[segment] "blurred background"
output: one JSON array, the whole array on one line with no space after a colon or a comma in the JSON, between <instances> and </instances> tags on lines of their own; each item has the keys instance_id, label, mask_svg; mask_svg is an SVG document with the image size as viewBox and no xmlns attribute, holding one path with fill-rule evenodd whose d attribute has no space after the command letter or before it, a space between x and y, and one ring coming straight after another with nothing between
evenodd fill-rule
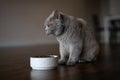
<instances>
[{"instance_id":1,"label":"blurred background","mask_svg":"<svg viewBox=\"0 0 120 80\"><path fill-rule=\"evenodd\" d=\"M46 35L44 29L44 25L43 25L45 20L49 15L52 11L56 9L61 11L69 15L82 18L86 20L90 26L93 26L96 33L97 39L100 43L119 43L120 41L120 5L119 7L120 0L0 0L0 47L21 46L37 45L52 44L58 44L58 43L55 38L55 37Z\"/></svg>"},{"instance_id":2,"label":"blurred background","mask_svg":"<svg viewBox=\"0 0 120 80\"><path fill-rule=\"evenodd\" d=\"M43 78L38 80L68 80L66 79L73 80L77 79L102 80L108 80L115 79L120 80L119 78L120 70L120 43L120 5L120 0L0 0L0 79L3 80L29 80L33 80L32 77L34 75L38 75L35 77ZM59 48L58 43L55 37L53 36L47 36L45 33L44 28L44 22L46 18L50 15L53 10L59 10L69 15L85 19L87 22L89 26L93 26L96 33L96 37L99 42L101 47L100 54L97 61L98 61L97 64L88 64L83 65L81 64L76 67L67 68L63 66L64 67L60 66L57 70L48 72L35 72L30 69L29 58L32 56L38 56L44 54L48 55L49 54L55 54L59 55ZM73 73L71 75L71 71L72 69ZM48 75L51 74L53 75Z\"/></svg>"}]
</instances>

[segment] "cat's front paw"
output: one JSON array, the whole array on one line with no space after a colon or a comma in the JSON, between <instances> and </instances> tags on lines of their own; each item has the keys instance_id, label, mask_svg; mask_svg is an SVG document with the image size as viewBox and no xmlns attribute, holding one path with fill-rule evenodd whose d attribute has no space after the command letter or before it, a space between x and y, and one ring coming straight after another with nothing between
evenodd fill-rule
<instances>
[{"instance_id":1,"label":"cat's front paw","mask_svg":"<svg viewBox=\"0 0 120 80\"><path fill-rule=\"evenodd\" d=\"M59 59L58 63L61 65L65 64L67 62L65 60Z\"/></svg>"},{"instance_id":2,"label":"cat's front paw","mask_svg":"<svg viewBox=\"0 0 120 80\"><path fill-rule=\"evenodd\" d=\"M76 61L68 60L67 63L68 66L72 66L76 64Z\"/></svg>"}]
</instances>

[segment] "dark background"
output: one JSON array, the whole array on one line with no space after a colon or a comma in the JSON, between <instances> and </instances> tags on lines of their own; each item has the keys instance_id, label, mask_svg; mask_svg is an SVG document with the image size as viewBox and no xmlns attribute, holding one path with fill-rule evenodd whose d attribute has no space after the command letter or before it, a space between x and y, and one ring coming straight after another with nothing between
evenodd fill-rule
<instances>
[{"instance_id":1,"label":"dark background","mask_svg":"<svg viewBox=\"0 0 120 80\"><path fill-rule=\"evenodd\" d=\"M112 36L112 42L120 42L120 34L118 29L110 32L110 29L109 32L111 33L107 33L104 37L105 32L104 31L105 26L106 28L105 21L104 21L108 15L109 17L114 16L119 16L120 12L119 5L120 0L0 0L0 47L13 46L26 46L32 45L57 44L57 43L56 39L52 36L47 36L45 33L43 23L44 25L44 21L52 11L56 9L61 11L69 15L71 15L77 17L83 18L87 21L89 25L95 27L94 29L95 29L98 41L102 43L108 43L108 37ZM119 23L120 23L118 20L117 24L118 28L120 26ZM105 39L107 36L107 40Z\"/></svg>"}]
</instances>

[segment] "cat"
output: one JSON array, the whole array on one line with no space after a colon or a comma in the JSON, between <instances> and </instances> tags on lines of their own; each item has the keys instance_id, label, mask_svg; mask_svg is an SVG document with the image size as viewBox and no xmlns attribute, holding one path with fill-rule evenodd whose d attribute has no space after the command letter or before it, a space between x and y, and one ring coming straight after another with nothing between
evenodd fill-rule
<instances>
[{"instance_id":1,"label":"cat","mask_svg":"<svg viewBox=\"0 0 120 80\"><path fill-rule=\"evenodd\" d=\"M93 29L92 27L87 25L87 23L84 19L80 18L77 18L66 14L57 10L54 10L45 21L44 23L45 27L46 34L50 35L54 35L59 43L59 47L60 55L59 64L65 64L69 66L75 65L78 62L90 62L95 61L98 55L99 51L99 46L94 34Z\"/></svg>"}]
</instances>

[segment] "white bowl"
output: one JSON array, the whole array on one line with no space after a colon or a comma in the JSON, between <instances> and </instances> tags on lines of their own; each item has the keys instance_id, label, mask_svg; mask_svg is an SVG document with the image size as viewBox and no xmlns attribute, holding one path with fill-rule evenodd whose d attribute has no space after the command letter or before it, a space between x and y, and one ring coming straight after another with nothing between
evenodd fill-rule
<instances>
[{"instance_id":1,"label":"white bowl","mask_svg":"<svg viewBox=\"0 0 120 80\"><path fill-rule=\"evenodd\" d=\"M36 56L30 57L30 65L32 69L39 70L44 70L53 69L57 67L58 63L58 56L56 55L51 55L47 56Z\"/></svg>"}]
</instances>

